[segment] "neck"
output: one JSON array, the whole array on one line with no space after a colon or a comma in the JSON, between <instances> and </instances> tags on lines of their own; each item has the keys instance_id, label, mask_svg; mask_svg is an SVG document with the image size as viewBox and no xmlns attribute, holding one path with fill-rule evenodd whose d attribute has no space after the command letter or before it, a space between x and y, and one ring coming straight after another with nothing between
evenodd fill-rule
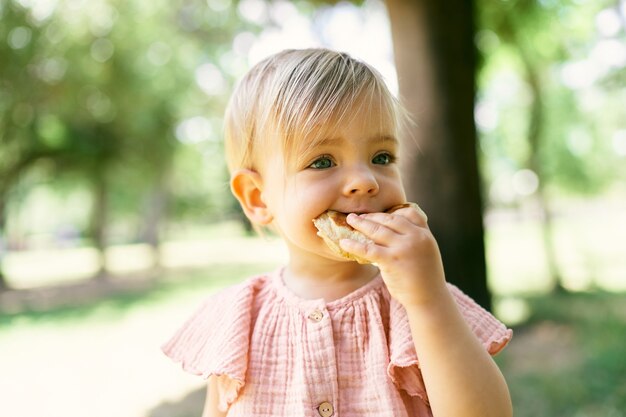
<instances>
[{"instance_id":1,"label":"neck","mask_svg":"<svg viewBox=\"0 0 626 417\"><path fill-rule=\"evenodd\" d=\"M283 278L286 286L293 292L301 298L310 299L322 298L326 301L331 301L342 297L354 291L369 282L378 275L378 268L372 265L362 265L355 262L321 259L314 262L305 261L297 257L292 256L284 272Z\"/></svg>"}]
</instances>

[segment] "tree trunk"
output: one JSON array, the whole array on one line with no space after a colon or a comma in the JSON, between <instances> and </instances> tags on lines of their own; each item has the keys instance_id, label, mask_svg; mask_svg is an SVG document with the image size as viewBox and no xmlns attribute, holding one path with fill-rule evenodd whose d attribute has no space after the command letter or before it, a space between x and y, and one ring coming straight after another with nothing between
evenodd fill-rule
<instances>
[{"instance_id":1,"label":"tree trunk","mask_svg":"<svg viewBox=\"0 0 626 417\"><path fill-rule=\"evenodd\" d=\"M153 270L161 267L160 256L160 240L159 229L166 212L168 194L164 176L159 176L146 195L144 205L144 211L142 217L142 222L139 234L139 241L147 243L151 247L152 265Z\"/></svg>"},{"instance_id":2,"label":"tree trunk","mask_svg":"<svg viewBox=\"0 0 626 417\"><path fill-rule=\"evenodd\" d=\"M531 97L527 137L529 145L529 153L526 166L538 176L539 182L535 197L541 216L541 238L546 259L546 264L551 284L550 293L562 293L567 292L563 285L563 281L557 260L556 250L553 240L553 218L550 208L547 194L545 188L547 177L544 172L541 156L541 145L543 141L543 90L537 65L533 63L529 52L514 31L511 35L511 40L516 48L524 67Z\"/></svg>"},{"instance_id":3,"label":"tree trunk","mask_svg":"<svg viewBox=\"0 0 626 417\"><path fill-rule=\"evenodd\" d=\"M2 270L2 254L0 254L0 292L5 291L9 289L8 283L6 281L4 274Z\"/></svg>"},{"instance_id":4,"label":"tree trunk","mask_svg":"<svg viewBox=\"0 0 626 417\"><path fill-rule=\"evenodd\" d=\"M438 242L442 254L447 280L455 284L486 308L491 308L490 295L487 287L480 182L476 151L476 131L474 122L475 76L474 17L473 2L466 0L387 0L401 100L416 121L403 135L404 152L402 170L409 199L418 203L429 216L429 225Z\"/></svg>"},{"instance_id":5,"label":"tree trunk","mask_svg":"<svg viewBox=\"0 0 626 417\"><path fill-rule=\"evenodd\" d=\"M106 228L108 221L108 185L104 173L100 170L95 173L94 184L94 199L91 216L91 236L98 254L96 279L103 279L107 277L106 264Z\"/></svg>"},{"instance_id":6,"label":"tree trunk","mask_svg":"<svg viewBox=\"0 0 626 417\"><path fill-rule=\"evenodd\" d=\"M0 198L0 292L10 289L5 277L3 270L3 261L5 254L7 244L4 240L5 233L6 227L6 222L5 211L6 205L4 200Z\"/></svg>"}]
</instances>

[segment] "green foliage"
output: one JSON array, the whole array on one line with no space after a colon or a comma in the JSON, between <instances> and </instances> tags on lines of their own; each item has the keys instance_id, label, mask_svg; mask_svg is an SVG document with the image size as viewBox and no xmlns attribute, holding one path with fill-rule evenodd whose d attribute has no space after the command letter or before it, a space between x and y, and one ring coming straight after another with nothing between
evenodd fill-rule
<instances>
[{"instance_id":1,"label":"green foliage","mask_svg":"<svg viewBox=\"0 0 626 417\"><path fill-rule=\"evenodd\" d=\"M623 128L626 111L617 101L623 101L626 90L617 81L624 69L608 63L607 41L615 40L623 45L626 38L623 21L620 29L610 34L602 33L598 18L603 13L619 15L616 4L607 0L598 2L565 0L546 1L511 0L479 2L479 31L476 42L481 56L479 107L487 110L488 122L479 119L484 175L490 183L528 167L531 157L539 161L541 181L553 190L586 195L597 194L625 179L623 169L625 153L615 139L616 132ZM528 141L537 125L531 125L530 114L535 106L540 112L538 118L540 139L536 150Z\"/></svg>"},{"instance_id":2,"label":"green foliage","mask_svg":"<svg viewBox=\"0 0 626 417\"><path fill-rule=\"evenodd\" d=\"M148 192L156 187L163 188L174 203L172 207L192 205L199 202L198 194L203 194L205 214L223 209L227 189L208 185L226 176L222 159L213 159L210 175L195 183L195 188L178 187L177 173L189 159L178 154L196 154L194 178L206 174L201 155L210 153L220 141L221 117L231 85L245 63L245 58L230 51L231 42L237 32L258 29L240 18L232 1L98 0L82 3L66 1L52 2L49 10L38 10L30 3L14 0L4 3L0 12L0 161L0 202L3 206L12 198L18 200L26 195L24 191L36 185L27 172L44 167L51 181L44 181L52 188L60 187L59 180L82 177L107 189L107 210L112 210L114 218L139 211ZM186 132L180 130L181 124L193 116L207 122ZM22 192L10 194L19 181Z\"/></svg>"},{"instance_id":3,"label":"green foliage","mask_svg":"<svg viewBox=\"0 0 626 417\"><path fill-rule=\"evenodd\" d=\"M111 218L140 221L152 189L162 189L168 196L169 215L176 220L210 218L236 207L228 191L226 172L221 154L221 117L231 86L248 66L245 47L237 46L236 35L245 32L249 43L259 31L273 24L272 18L254 23L244 19L235 0L108 0L48 2L48 8L35 8L33 2L6 0L0 7L0 212L10 199L15 211L32 188L43 183L57 191L80 179L75 188L94 190L97 183L106 184ZM481 56L479 106L489 109L495 121L481 126L482 169L488 184L526 169L533 150L528 141L528 115L532 105L527 68L535 69L541 86L543 126L539 154L544 182L554 190L592 195L626 179L626 138L619 138L625 116L624 68L611 67L590 86L573 88L564 81L570 67L594 55L600 42L612 39L624 42L624 28L610 38L600 34L594 22L600 12L618 8L610 1L549 0L478 1L479 32L475 40ZM306 14L337 1L295 1L296 7Z\"/></svg>"}]
</instances>

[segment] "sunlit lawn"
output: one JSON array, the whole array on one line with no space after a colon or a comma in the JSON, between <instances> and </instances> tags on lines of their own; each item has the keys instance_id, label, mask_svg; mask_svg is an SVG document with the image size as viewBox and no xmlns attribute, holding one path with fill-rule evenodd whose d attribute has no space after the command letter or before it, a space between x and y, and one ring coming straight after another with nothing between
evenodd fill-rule
<instances>
[{"instance_id":1,"label":"sunlit lawn","mask_svg":"<svg viewBox=\"0 0 626 417\"><path fill-rule=\"evenodd\" d=\"M158 347L208 293L257 272L273 269L286 259L284 249L278 241L243 237L236 226L223 225L209 233L210 239L179 237L163 247L163 263L167 272L147 291L110 297L89 305L61 308L50 311L3 315L0 321L0 415L15 417L38 415L72 417L127 417L160 416L154 409L163 402L175 403L189 393L202 387L201 381L184 373L160 354ZM498 358L511 387L517 416L550 417L568 416L617 417L626 415L626 369L623 336L626 332L626 296L604 292L569 296L547 297L541 294L549 285L543 262L537 225L529 222L490 221L487 239L490 285L497 297L496 312L509 323L517 323L515 340ZM613 215L563 216L556 221L559 266L567 277L566 286L572 289L600 288L623 291L626 286L626 225L619 212ZM88 249L13 254L9 257L5 267L15 286L22 287L82 279L93 271L93 265L83 256ZM149 262L147 248L136 246L115 247L109 254L111 269L120 275L140 269ZM181 267L193 267L182 272Z\"/></svg>"},{"instance_id":2,"label":"sunlit lawn","mask_svg":"<svg viewBox=\"0 0 626 417\"><path fill-rule=\"evenodd\" d=\"M258 271L274 268L273 264L258 263L245 265L216 264L207 270L168 274L159 280L153 288L145 292L121 294L87 305L0 317L0 390L2 397L0 404L0 416L15 417L45 416L50 417L145 417L163 401L175 401L189 392L202 386L200 379L186 374L163 356L158 348L195 308L207 294L227 284L235 282Z\"/></svg>"},{"instance_id":3,"label":"sunlit lawn","mask_svg":"<svg viewBox=\"0 0 626 417\"><path fill-rule=\"evenodd\" d=\"M532 313L528 321L515 329L514 341L497 358L509 385L514 403L515 415L519 417L564 417L569 416L592 417L626 417L626 348L624 343L626 332L626 298L625 294L595 293L580 293L549 297L543 296L528 299Z\"/></svg>"},{"instance_id":4,"label":"sunlit lawn","mask_svg":"<svg viewBox=\"0 0 626 417\"><path fill-rule=\"evenodd\" d=\"M258 262L273 262L284 260L286 255L281 242L276 239L266 239L246 237L238 223L226 222L187 232L180 232L163 243L160 250L160 263L165 269L196 268L206 267L216 263L239 263L248 264ZM82 281L96 273L97 251L90 247L59 249L43 249L9 253L4 260L4 270L13 288L33 288L38 286ZM122 276L142 271L152 263L152 254L148 245L142 244L113 245L106 251L107 269L115 276Z\"/></svg>"}]
</instances>

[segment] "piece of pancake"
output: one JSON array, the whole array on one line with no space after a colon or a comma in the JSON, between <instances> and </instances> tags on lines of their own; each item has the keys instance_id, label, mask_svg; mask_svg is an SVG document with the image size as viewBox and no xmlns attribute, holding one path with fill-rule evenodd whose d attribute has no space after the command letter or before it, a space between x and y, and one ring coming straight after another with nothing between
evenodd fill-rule
<instances>
[{"instance_id":1,"label":"piece of pancake","mask_svg":"<svg viewBox=\"0 0 626 417\"><path fill-rule=\"evenodd\" d=\"M365 259L344 251L339 245L340 239L350 239L364 243L372 243L371 240L348 224L346 220L347 214L331 210L330 209L312 221L318 230L318 234L332 251L343 258L356 261L362 264L372 263Z\"/></svg>"},{"instance_id":2,"label":"piece of pancake","mask_svg":"<svg viewBox=\"0 0 626 417\"><path fill-rule=\"evenodd\" d=\"M363 243L372 243L372 240L368 238L348 224L346 220L347 214L331 210L330 209L312 221L318 230L318 234L332 251L343 258L356 261L361 264L367 264L372 262L345 251L339 245L340 239L351 239ZM424 214L416 203L409 202L394 206L387 210L386 213L391 213L397 210L408 207L413 207Z\"/></svg>"}]
</instances>

